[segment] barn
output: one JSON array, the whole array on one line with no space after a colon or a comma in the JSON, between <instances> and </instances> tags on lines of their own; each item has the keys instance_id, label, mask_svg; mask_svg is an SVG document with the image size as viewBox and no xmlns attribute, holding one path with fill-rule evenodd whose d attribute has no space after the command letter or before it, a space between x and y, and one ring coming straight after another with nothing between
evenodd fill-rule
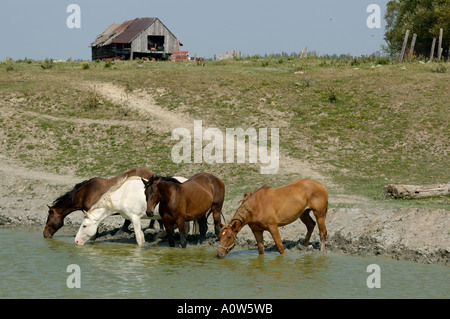
<instances>
[{"instance_id":1,"label":"barn","mask_svg":"<svg viewBox=\"0 0 450 319\"><path fill-rule=\"evenodd\" d=\"M117 23L113 23L98 35L95 41L91 43L92 53L92 59L120 58L127 59L143 58L143 57L159 59L166 59L170 57L174 51L180 51L179 46L183 46L178 41L176 36L157 18L146 17Z\"/></svg>"}]
</instances>

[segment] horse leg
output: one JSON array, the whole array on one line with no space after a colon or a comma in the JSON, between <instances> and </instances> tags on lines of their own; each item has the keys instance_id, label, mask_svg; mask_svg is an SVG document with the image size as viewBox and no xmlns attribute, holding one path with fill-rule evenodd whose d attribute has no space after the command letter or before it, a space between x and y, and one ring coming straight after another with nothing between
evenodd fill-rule
<instances>
[{"instance_id":1,"label":"horse leg","mask_svg":"<svg viewBox=\"0 0 450 319\"><path fill-rule=\"evenodd\" d=\"M180 245L183 247L181 248L186 248L186 234L185 219L180 216L177 221L177 224L180 236Z\"/></svg>"},{"instance_id":2,"label":"horse leg","mask_svg":"<svg viewBox=\"0 0 450 319\"><path fill-rule=\"evenodd\" d=\"M259 254L264 254L264 250L263 235L263 231L257 231L252 229L252 231L254 235L257 242L257 246L258 248Z\"/></svg>"},{"instance_id":3,"label":"horse leg","mask_svg":"<svg viewBox=\"0 0 450 319\"><path fill-rule=\"evenodd\" d=\"M211 205L211 211L213 212L214 226L215 234L218 238L221 229L223 225L222 226L221 219L221 214L223 203L224 202L219 202L221 203L213 203L212 207Z\"/></svg>"},{"instance_id":4,"label":"horse leg","mask_svg":"<svg viewBox=\"0 0 450 319\"><path fill-rule=\"evenodd\" d=\"M136 240L138 244L139 245L143 245L145 242L145 237L143 232L141 228L141 220L139 216L134 215L131 217L131 221L133 224L134 229L135 233Z\"/></svg>"},{"instance_id":5,"label":"horse leg","mask_svg":"<svg viewBox=\"0 0 450 319\"><path fill-rule=\"evenodd\" d=\"M274 240L277 247L277 249L279 252L279 253L283 255L285 251L281 238L278 227L277 225L272 225L268 227L268 229L272 236Z\"/></svg>"},{"instance_id":6,"label":"horse leg","mask_svg":"<svg viewBox=\"0 0 450 319\"><path fill-rule=\"evenodd\" d=\"M320 217L316 217L316 218L318 225L320 237L320 242L321 246L320 247L320 251L325 251L325 247L327 236L327 230L325 224L325 216L318 216Z\"/></svg>"},{"instance_id":7,"label":"horse leg","mask_svg":"<svg viewBox=\"0 0 450 319\"><path fill-rule=\"evenodd\" d=\"M131 221L127 219L125 219L124 224L122 226L114 235L119 235L127 231L129 227L129 226L131 223Z\"/></svg>"},{"instance_id":8,"label":"horse leg","mask_svg":"<svg viewBox=\"0 0 450 319\"><path fill-rule=\"evenodd\" d=\"M200 235L199 239L200 245L205 240L207 231L207 221L206 217L203 217L197 220L197 223L198 221Z\"/></svg>"},{"instance_id":9,"label":"horse leg","mask_svg":"<svg viewBox=\"0 0 450 319\"><path fill-rule=\"evenodd\" d=\"M313 231L316 224L309 214L309 212L311 211L307 210L300 216L300 220L306 225L307 229L307 233L304 240L302 244L305 246L307 246L308 245Z\"/></svg>"},{"instance_id":10,"label":"horse leg","mask_svg":"<svg viewBox=\"0 0 450 319\"><path fill-rule=\"evenodd\" d=\"M169 240L169 246L174 248L175 244L173 236L174 230L174 226L175 225L164 222L164 226L167 232L168 242Z\"/></svg>"}]
</instances>

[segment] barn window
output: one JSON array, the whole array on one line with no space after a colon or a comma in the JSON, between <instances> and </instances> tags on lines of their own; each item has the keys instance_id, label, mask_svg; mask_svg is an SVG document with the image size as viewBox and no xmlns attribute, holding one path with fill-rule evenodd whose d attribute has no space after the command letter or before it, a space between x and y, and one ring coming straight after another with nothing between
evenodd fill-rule
<instances>
[{"instance_id":1,"label":"barn window","mask_svg":"<svg viewBox=\"0 0 450 319\"><path fill-rule=\"evenodd\" d=\"M153 35L149 35L151 36L148 36L148 50L151 51L164 51L164 40L165 42L164 36Z\"/></svg>"}]
</instances>

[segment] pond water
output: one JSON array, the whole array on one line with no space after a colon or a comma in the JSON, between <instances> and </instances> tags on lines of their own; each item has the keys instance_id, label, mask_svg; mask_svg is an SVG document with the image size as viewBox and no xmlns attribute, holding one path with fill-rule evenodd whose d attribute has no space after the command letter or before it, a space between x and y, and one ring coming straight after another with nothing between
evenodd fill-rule
<instances>
[{"instance_id":1,"label":"pond water","mask_svg":"<svg viewBox=\"0 0 450 319\"><path fill-rule=\"evenodd\" d=\"M344 255L329 253L312 253L288 252L284 257L275 252L268 252L260 257L256 250L234 250L224 259L216 259L214 247L203 247L192 245L185 249L177 248L144 246L106 241L99 241L80 246L74 245L74 235L56 234L53 239L44 239L41 233L12 230L0 230L0 298L209 298L246 298L281 298L285 299L296 298L450 298L450 267L442 265L428 265L394 260L387 258ZM369 288L367 282L369 275L371 284L378 273L380 288ZM367 271L368 265L377 264L379 272ZM68 281L70 286L79 282L80 288L68 288ZM75 264L77 269L68 267Z\"/></svg>"}]
</instances>

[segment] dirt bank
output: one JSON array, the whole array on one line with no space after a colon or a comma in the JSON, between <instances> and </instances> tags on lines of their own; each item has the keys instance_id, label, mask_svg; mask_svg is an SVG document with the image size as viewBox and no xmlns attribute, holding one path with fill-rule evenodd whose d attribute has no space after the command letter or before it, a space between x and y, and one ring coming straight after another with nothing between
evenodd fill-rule
<instances>
[{"instance_id":1,"label":"dirt bank","mask_svg":"<svg viewBox=\"0 0 450 319\"><path fill-rule=\"evenodd\" d=\"M411 208L387 209L366 207L364 208L330 208L326 222L328 233L327 251L360 255L380 255L402 260L408 260L424 263L436 263L450 265L450 215L447 209L419 209ZM42 231L47 217L47 206L58 196L72 187L78 180L72 177L65 177L49 174L28 176L27 171L14 169L14 163L10 164L4 158L0 167L0 227ZM302 246L299 241L306 234L306 228L300 221L279 229L288 253L299 253L303 251L318 252L318 231L316 227L312 237L312 244L308 247ZM97 240L114 240L120 242L134 242L133 232L114 237L115 230L122 225L123 219L119 216L113 216L103 222L99 230L101 234ZM75 235L83 217L82 212L74 212L66 218L65 225L59 232ZM247 226L238 235L236 249L257 249L253 235ZM145 230L147 245L167 245L165 239L158 236L159 230ZM237 199L225 201L224 214L228 221L237 206ZM265 232L265 247L269 250L275 250L273 241L269 233ZM218 245L211 233L203 245ZM196 244L196 236L190 236L187 244ZM148 222L143 222L145 228ZM212 231L211 224L208 231Z\"/></svg>"}]
</instances>

